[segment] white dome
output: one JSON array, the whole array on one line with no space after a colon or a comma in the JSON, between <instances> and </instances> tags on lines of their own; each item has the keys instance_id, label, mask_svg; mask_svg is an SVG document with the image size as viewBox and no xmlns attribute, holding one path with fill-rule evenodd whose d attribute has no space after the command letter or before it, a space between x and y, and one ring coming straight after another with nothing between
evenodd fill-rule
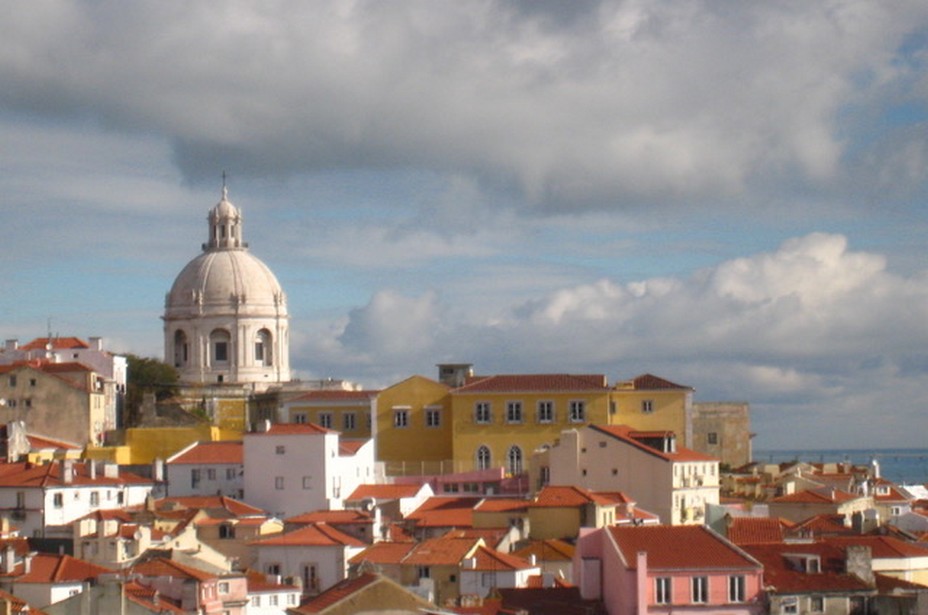
<instances>
[{"instance_id":1,"label":"white dome","mask_svg":"<svg viewBox=\"0 0 928 615\"><path fill-rule=\"evenodd\" d=\"M275 275L262 261L244 249L221 249L204 252L188 263L178 275L166 299L167 316L178 316L191 310L203 313L246 313L254 316L275 314L286 315L286 300L281 287Z\"/></svg>"}]
</instances>

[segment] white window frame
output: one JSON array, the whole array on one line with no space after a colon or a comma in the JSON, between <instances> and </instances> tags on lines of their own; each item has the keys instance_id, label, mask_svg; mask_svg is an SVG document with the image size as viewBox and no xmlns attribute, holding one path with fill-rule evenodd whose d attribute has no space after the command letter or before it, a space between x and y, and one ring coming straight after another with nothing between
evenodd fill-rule
<instances>
[{"instance_id":1,"label":"white window frame","mask_svg":"<svg viewBox=\"0 0 928 615\"><path fill-rule=\"evenodd\" d=\"M670 604L672 600L672 577L655 577L655 604Z\"/></svg>"},{"instance_id":2,"label":"white window frame","mask_svg":"<svg viewBox=\"0 0 928 615\"><path fill-rule=\"evenodd\" d=\"M572 400L568 404L569 411L568 413L570 423L582 423L586 421L586 402L583 400Z\"/></svg>"},{"instance_id":3,"label":"white window frame","mask_svg":"<svg viewBox=\"0 0 928 615\"><path fill-rule=\"evenodd\" d=\"M709 592L707 576L695 576L691 578L691 602L695 604L707 604Z\"/></svg>"},{"instance_id":4,"label":"white window frame","mask_svg":"<svg viewBox=\"0 0 928 615\"><path fill-rule=\"evenodd\" d=\"M555 406L553 401L549 400L542 400L537 402L537 413L536 415L538 423L545 424L549 424L555 422Z\"/></svg>"},{"instance_id":5,"label":"white window frame","mask_svg":"<svg viewBox=\"0 0 928 615\"><path fill-rule=\"evenodd\" d=\"M523 421L523 405L521 401L506 401L506 420L507 424L521 424Z\"/></svg>"},{"instance_id":6,"label":"white window frame","mask_svg":"<svg viewBox=\"0 0 928 615\"><path fill-rule=\"evenodd\" d=\"M492 424L492 409L491 402L486 401L475 402L474 413L474 420L476 424Z\"/></svg>"},{"instance_id":7,"label":"white window frame","mask_svg":"<svg viewBox=\"0 0 928 615\"><path fill-rule=\"evenodd\" d=\"M728 594L728 601L731 603L743 603L746 599L746 579L744 575L729 575Z\"/></svg>"},{"instance_id":8,"label":"white window frame","mask_svg":"<svg viewBox=\"0 0 928 615\"><path fill-rule=\"evenodd\" d=\"M425 423L426 427L431 428L439 428L441 425L441 408L425 408Z\"/></svg>"},{"instance_id":9,"label":"white window frame","mask_svg":"<svg viewBox=\"0 0 928 615\"><path fill-rule=\"evenodd\" d=\"M404 408L400 409L394 409L394 419L393 423L395 428L407 428L409 425L409 409Z\"/></svg>"}]
</instances>

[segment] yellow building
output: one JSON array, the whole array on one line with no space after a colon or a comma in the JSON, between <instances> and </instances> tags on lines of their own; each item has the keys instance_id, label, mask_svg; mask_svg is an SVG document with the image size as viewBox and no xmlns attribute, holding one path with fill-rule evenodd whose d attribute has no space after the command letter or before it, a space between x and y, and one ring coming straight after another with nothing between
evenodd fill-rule
<instances>
[{"instance_id":1,"label":"yellow building","mask_svg":"<svg viewBox=\"0 0 928 615\"><path fill-rule=\"evenodd\" d=\"M643 374L633 379L617 383L610 391L610 410L607 425L626 425L640 431L671 431L683 440L682 445L688 448L693 448L692 407L693 388L677 384L650 374Z\"/></svg>"},{"instance_id":2,"label":"yellow building","mask_svg":"<svg viewBox=\"0 0 928 615\"><path fill-rule=\"evenodd\" d=\"M307 392L283 403L277 420L288 423L314 423L326 428L338 431L346 438L357 439L367 439L371 437L372 429L372 405L378 391L332 390L321 389Z\"/></svg>"},{"instance_id":3,"label":"yellow building","mask_svg":"<svg viewBox=\"0 0 928 615\"><path fill-rule=\"evenodd\" d=\"M421 376L413 376L382 391L376 396L374 433L377 459L385 463L387 475L443 474L458 471L449 462L452 457L452 433L453 427L450 388L446 385Z\"/></svg>"}]
</instances>

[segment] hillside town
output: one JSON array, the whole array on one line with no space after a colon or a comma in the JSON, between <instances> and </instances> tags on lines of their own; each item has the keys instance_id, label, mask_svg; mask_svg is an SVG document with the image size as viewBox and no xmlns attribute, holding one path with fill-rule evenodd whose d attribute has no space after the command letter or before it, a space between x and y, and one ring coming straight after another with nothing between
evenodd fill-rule
<instances>
[{"instance_id":1,"label":"hillside town","mask_svg":"<svg viewBox=\"0 0 928 615\"><path fill-rule=\"evenodd\" d=\"M928 613L928 486L895 484L881 474L880 463L762 463L753 458L749 401L696 399L696 383L678 384L672 374L631 374L535 373L486 374L471 363L438 363L434 374L415 374L376 391L342 379L294 379L290 365L290 319L286 295L271 269L251 253L243 233L243 218L224 186L220 201L208 211L208 233L200 254L183 267L165 297L163 363L177 379L139 384L128 358L106 348L105 337L44 336L4 342L0 356L0 613L63 615L90 613L260 615L347 614L614 615L682 612L738 615Z\"/></svg>"}]
</instances>

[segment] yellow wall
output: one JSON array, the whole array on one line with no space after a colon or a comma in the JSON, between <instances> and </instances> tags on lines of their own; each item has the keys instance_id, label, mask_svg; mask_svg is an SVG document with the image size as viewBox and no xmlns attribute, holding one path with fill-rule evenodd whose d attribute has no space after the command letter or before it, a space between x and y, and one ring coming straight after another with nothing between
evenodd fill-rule
<instances>
[{"instance_id":1,"label":"yellow wall","mask_svg":"<svg viewBox=\"0 0 928 615\"><path fill-rule=\"evenodd\" d=\"M433 469L441 470L442 462L452 459L452 423L449 388L445 385L421 376L413 376L380 392L375 399L376 419L376 446L378 459L387 463L387 472L391 474L391 468L398 467L398 462L413 462L406 474L433 473ZM426 426L426 409L434 406L441 414L439 427ZM407 427L394 426L395 414L399 410L406 410L408 418ZM418 471L414 466L417 462L422 462Z\"/></svg>"},{"instance_id":2,"label":"yellow wall","mask_svg":"<svg viewBox=\"0 0 928 615\"><path fill-rule=\"evenodd\" d=\"M622 389L618 388L610 391L610 399L616 411L610 414L608 423L614 425L626 425L641 430L672 430L677 436L678 442L687 447L692 445L686 441L687 434L686 415L687 408L692 392L688 389L646 390ZM651 401L652 412L646 414L642 409L645 400Z\"/></svg>"},{"instance_id":3,"label":"yellow wall","mask_svg":"<svg viewBox=\"0 0 928 615\"><path fill-rule=\"evenodd\" d=\"M204 424L193 427L159 428L131 428L126 430L126 444L131 450L131 464L135 465L151 463L156 458L164 460L190 444L199 441L213 441L227 439L240 439L242 433L224 430Z\"/></svg>"},{"instance_id":4,"label":"yellow wall","mask_svg":"<svg viewBox=\"0 0 928 615\"><path fill-rule=\"evenodd\" d=\"M563 430L590 422L603 424L607 421L608 402L606 393L560 393L452 393L452 411L454 418L454 460L458 471L469 471L476 468L476 454L479 446L487 446L491 452L491 467L508 467L508 455L512 445L521 448L523 471L528 471L530 459L534 450L545 444L552 445ZM537 419L538 401L554 401L554 422L541 424ZM585 401L586 423L572 423L569 419L569 401ZM509 401L522 401L523 421L514 425L507 422L506 407ZM475 419L475 405L479 402L490 402L492 417L488 424L477 423Z\"/></svg>"},{"instance_id":5,"label":"yellow wall","mask_svg":"<svg viewBox=\"0 0 928 615\"><path fill-rule=\"evenodd\" d=\"M575 538L579 532L580 522L580 512L578 508L539 507L529 508L530 532L530 538L537 540L560 538Z\"/></svg>"},{"instance_id":6,"label":"yellow wall","mask_svg":"<svg viewBox=\"0 0 928 615\"><path fill-rule=\"evenodd\" d=\"M332 416L329 428L340 432L344 438L353 439L369 439L371 435L371 403L367 401L360 401L349 403L342 401L335 401L329 402L318 400L305 403L294 402L288 409L287 416L283 419L290 423L298 422L294 416L302 414L306 416L308 422L320 425L324 425L320 415L324 413ZM344 422L346 414L353 414L355 423L354 430Z\"/></svg>"},{"instance_id":7,"label":"yellow wall","mask_svg":"<svg viewBox=\"0 0 928 615\"><path fill-rule=\"evenodd\" d=\"M243 398L235 399L218 399L216 402L214 423L218 426L223 429L241 432L245 431L245 419L247 408L247 400Z\"/></svg>"}]
</instances>

